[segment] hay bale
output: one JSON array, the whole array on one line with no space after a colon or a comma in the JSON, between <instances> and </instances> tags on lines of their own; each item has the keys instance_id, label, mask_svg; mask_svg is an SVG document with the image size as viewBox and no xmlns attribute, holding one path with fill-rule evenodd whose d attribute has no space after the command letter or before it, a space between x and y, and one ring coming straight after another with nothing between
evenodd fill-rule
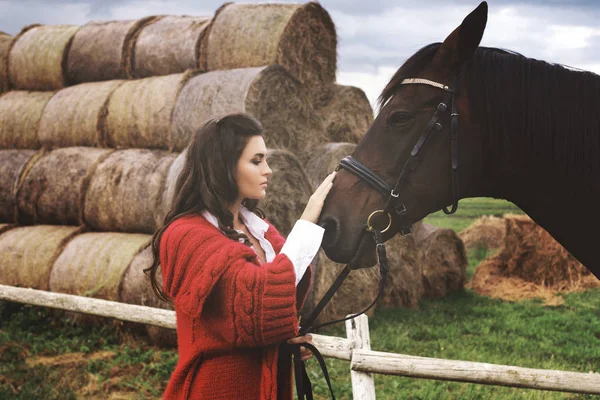
<instances>
[{"instance_id":1,"label":"hay bale","mask_svg":"<svg viewBox=\"0 0 600 400\"><path fill-rule=\"evenodd\" d=\"M282 235L287 236L293 227L296 221L300 218L313 191L309 181L298 159L291 153L285 150L269 149L267 159L269 165L273 172L272 176L269 180L269 185L266 196L260 207L264 210L268 220L275 226Z\"/></svg>"},{"instance_id":2,"label":"hay bale","mask_svg":"<svg viewBox=\"0 0 600 400\"><path fill-rule=\"evenodd\" d=\"M71 238L80 232L79 227L38 225L29 227L16 227L1 234L0 239L0 284L23 287L27 287L42 290L49 290L49 278L53 263L67 243Z\"/></svg>"},{"instance_id":3,"label":"hay bale","mask_svg":"<svg viewBox=\"0 0 600 400\"><path fill-rule=\"evenodd\" d=\"M200 56L200 65L207 71L254 67L275 64L281 65L293 76L302 82L331 83L335 81L337 39L334 25L328 13L318 3L311 2L303 4L226 4L217 11L203 45Z\"/></svg>"},{"instance_id":4,"label":"hay bale","mask_svg":"<svg viewBox=\"0 0 600 400\"><path fill-rule=\"evenodd\" d=\"M495 249L500 247L503 241L505 233L505 224L504 219L492 216L483 216L478 219L470 226L466 229L460 232L459 236L465 245L467 250L484 247L490 249Z\"/></svg>"},{"instance_id":5,"label":"hay bale","mask_svg":"<svg viewBox=\"0 0 600 400\"><path fill-rule=\"evenodd\" d=\"M13 37L3 32L0 32L0 94L4 92L9 90L9 86L7 74L7 66L8 54L9 50Z\"/></svg>"},{"instance_id":6,"label":"hay bale","mask_svg":"<svg viewBox=\"0 0 600 400\"><path fill-rule=\"evenodd\" d=\"M160 207L157 211L157 222L160 221L162 226L164 219L172 207L175 193L175 187L177 179L184 165L187 153L187 149L179 154L175 159L169 168L166 178Z\"/></svg>"},{"instance_id":7,"label":"hay bale","mask_svg":"<svg viewBox=\"0 0 600 400\"><path fill-rule=\"evenodd\" d=\"M44 147L99 146L103 143L101 127L106 118L108 98L124 81L114 81L85 83L60 90L50 99L42 113L39 129L39 140Z\"/></svg>"},{"instance_id":8,"label":"hay bale","mask_svg":"<svg viewBox=\"0 0 600 400\"><path fill-rule=\"evenodd\" d=\"M15 148L20 149L36 149L40 148L40 143L38 135L39 123L45 106L53 95L53 92L41 92L11 91L0 96L0 148L5 149Z\"/></svg>"},{"instance_id":9,"label":"hay bale","mask_svg":"<svg viewBox=\"0 0 600 400\"><path fill-rule=\"evenodd\" d=\"M171 140L171 130L173 111L180 91L183 86L194 74L192 71L187 73L155 77L131 81L124 83L113 92L108 102L106 122L102 125L103 136L108 147L125 147L158 148L169 149ZM194 109L193 113L200 111Z\"/></svg>"},{"instance_id":10,"label":"hay bale","mask_svg":"<svg viewBox=\"0 0 600 400\"><path fill-rule=\"evenodd\" d=\"M172 162L176 158L176 154L162 151L154 151L146 149L117 150L101 162L91 177L85 194L84 209L84 220L87 225L97 230L153 233L156 228L162 224L158 211L161 204L166 176Z\"/></svg>"},{"instance_id":11,"label":"hay bale","mask_svg":"<svg viewBox=\"0 0 600 400\"><path fill-rule=\"evenodd\" d=\"M282 67L275 65L267 67L210 72L193 77L181 91L173 114L172 149L180 151L186 147L197 130L202 127L206 120L235 112L243 112L253 115L261 122L265 130L265 140L268 147L290 149L297 154L325 140L319 135L319 120L314 114L300 84L286 73Z\"/></svg>"},{"instance_id":12,"label":"hay bale","mask_svg":"<svg viewBox=\"0 0 600 400\"><path fill-rule=\"evenodd\" d=\"M419 253L419 260L423 273L424 296L431 298L439 298L463 289L465 284L468 261L465 248L463 243L454 230L437 228L427 224L422 224L414 235Z\"/></svg>"},{"instance_id":13,"label":"hay bale","mask_svg":"<svg viewBox=\"0 0 600 400\"><path fill-rule=\"evenodd\" d=\"M173 310L171 305L159 299L155 294L152 289L149 277L142 271L152 265L153 258L152 253L152 247L148 246L142 251L136 255L127 269L121 282L119 300L120 302L164 309ZM167 347L177 347L177 335L175 330L146 325L145 328L151 341L153 344ZM162 275L159 268L157 275L158 284L162 286Z\"/></svg>"},{"instance_id":14,"label":"hay bale","mask_svg":"<svg viewBox=\"0 0 600 400\"><path fill-rule=\"evenodd\" d=\"M343 157L350 155L354 152L356 145L351 143L327 143L311 149L310 157L305 164L305 168L308 176L314 188L318 187L329 174L334 171Z\"/></svg>"},{"instance_id":15,"label":"hay bale","mask_svg":"<svg viewBox=\"0 0 600 400\"><path fill-rule=\"evenodd\" d=\"M329 142L343 142L358 143L373 122L374 118L373 110L366 95L362 89L356 87L340 85L336 84L329 90L330 94L323 104L315 104L315 110L323 120L325 134Z\"/></svg>"},{"instance_id":16,"label":"hay bale","mask_svg":"<svg viewBox=\"0 0 600 400\"><path fill-rule=\"evenodd\" d=\"M17 202L20 222L26 224L38 224L43 223L65 225L77 225L82 224L82 203L86 185L85 179L87 175L91 174L96 165L113 150L78 147L69 147L71 148L56 149L40 157L23 178L17 194Z\"/></svg>"},{"instance_id":17,"label":"hay bale","mask_svg":"<svg viewBox=\"0 0 600 400\"><path fill-rule=\"evenodd\" d=\"M209 17L181 16L166 16L158 18L141 29L134 46L132 61L132 77L141 78L159 75L166 75L184 72L188 69L198 69L199 64L200 46L210 21Z\"/></svg>"},{"instance_id":18,"label":"hay bale","mask_svg":"<svg viewBox=\"0 0 600 400\"><path fill-rule=\"evenodd\" d=\"M157 17L150 17L138 20L129 20L94 22L90 22L82 26L75 35L69 51L66 66L66 74L70 84L128 78L132 52L136 36L147 23L152 21Z\"/></svg>"},{"instance_id":19,"label":"hay bale","mask_svg":"<svg viewBox=\"0 0 600 400\"><path fill-rule=\"evenodd\" d=\"M0 234L4 233L5 232L16 227L16 225L12 224L8 224L0 223Z\"/></svg>"},{"instance_id":20,"label":"hay bale","mask_svg":"<svg viewBox=\"0 0 600 400\"><path fill-rule=\"evenodd\" d=\"M37 25L24 28L15 39L9 52L8 65L8 77L12 88L22 90L56 90L66 86L65 66L67 57L74 35L80 27L68 25Z\"/></svg>"},{"instance_id":21,"label":"hay bale","mask_svg":"<svg viewBox=\"0 0 600 400\"><path fill-rule=\"evenodd\" d=\"M600 286L600 281L542 228L526 215L509 215L504 217L505 227L505 234L502 246L496 255L485 260L478 266L471 282L471 288L480 294L507 300L516 300L535 297L541 297L551 304L559 304L563 301L555 295L560 292L572 292Z\"/></svg>"},{"instance_id":22,"label":"hay bale","mask_svg":"<svg viewBox=\"0 0 600 400\"><path fill-rule=\"evenodd\" d=\"M54 262L49 281L51 291L98 298L115 301L119 301L119 287L126 270L136 255L150 243L151 235L104 232L89 232L78 235L70 241Z\"/></svg>"},{"instance_id":23,"label":"hay bale","mask_svg":"<svg viewBox=\"0 0 600 400\"><path fill-rule=\"evenodd\" d=\"M414 239L412 236L402 236L398 234L385 243L390 270L388 276L388 281L383 296L379 301L378 306L387 307L400 308L398 307L409 308L416 307L424 292L422 277L422 269L419 257L419 252Z\"/></svg>"},{"instance_id":24,"label":"hay bale","mask_svg":"<svg viewBox=\"0 0 600 400\"><path fill-rule=\"evenodd\" d=\"M36 154L36 150L0 150L0 221L13 222L17 222L17 202L16 200L17 190L22 177L27 169L27 165L30 164Z\"/></svg>"}]
</instances>

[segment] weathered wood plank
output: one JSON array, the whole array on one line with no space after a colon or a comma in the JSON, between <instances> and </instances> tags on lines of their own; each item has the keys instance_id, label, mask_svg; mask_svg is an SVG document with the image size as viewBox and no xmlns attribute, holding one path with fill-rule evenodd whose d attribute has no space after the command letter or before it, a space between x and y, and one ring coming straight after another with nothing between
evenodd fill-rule
<instances>
[{"instance_id":1,"label":"weathered wood plank","mask_svg":"<svg viewBox=\"0 0 600 400\"><path fill-rule=\"evenodd\" d=\"M348 339L353 340L355 344L355 349L370 350L370 336L367 316L364 314L346 321L346 328ZM376 398L374 379L372 373L351 370L351 376L353 399L356 400L375 400Z\"/></svg>"}]
</instances>

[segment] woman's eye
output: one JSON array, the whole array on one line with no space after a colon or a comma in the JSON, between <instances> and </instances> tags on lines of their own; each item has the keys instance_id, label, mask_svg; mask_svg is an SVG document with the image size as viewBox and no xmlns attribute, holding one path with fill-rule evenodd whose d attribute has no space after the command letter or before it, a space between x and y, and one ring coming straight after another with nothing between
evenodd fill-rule
<instances>
[{"instance_id":1,"label":"woman's eye","mask_svg":"<svg viewBox=\"0 0 600 400\"><path fill-rule=\"evenodd\" d=\"M388 117L387 121L387 125L405 124L413 120L413 115L410 113L403 111L396 111L398 112L394 112Z\"/></svg>"},{"instance_id":2,"label":"woman's eye","mask_svg":"<svg viewBox=\"0 0 600 400\"><path fill-rule=\"evenodd\" d=\"M260 160L253 160L252 163L256 165L259 165L260 164Z\"/></svg>"}]
</instances>

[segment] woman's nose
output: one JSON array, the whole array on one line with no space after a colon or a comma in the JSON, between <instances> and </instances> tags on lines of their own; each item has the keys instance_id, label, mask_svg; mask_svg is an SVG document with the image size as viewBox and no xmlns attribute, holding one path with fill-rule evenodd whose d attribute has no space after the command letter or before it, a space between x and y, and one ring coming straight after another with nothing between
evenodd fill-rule
<instances>
[{"instance_id":1,"label":"woman's nose","mask_svg":"<svg viewBox=\"0 0 600 400\"><path fill-rule=\"evenodd\" d=\"M269 164L266 164L266 168L263 173L265 175L270 175L272 174L272 170L271 169L268 165Z\"/></svg>"}]
</instances>

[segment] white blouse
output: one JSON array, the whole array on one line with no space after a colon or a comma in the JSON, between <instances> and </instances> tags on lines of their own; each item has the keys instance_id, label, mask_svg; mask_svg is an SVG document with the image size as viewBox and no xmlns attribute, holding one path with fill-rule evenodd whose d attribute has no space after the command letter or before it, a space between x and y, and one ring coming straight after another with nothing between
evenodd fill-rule
<instances>
[{"instance_id":1,"label":"white blouse","mask_svg":"<svg viewBox=\"0 0 600 400\"><path fill-rule=\"evenodd\" d=\"M294 267L297 285L317 253L321 245L325 229L306 220L298 220L289 234L283 247L281 253L285 254L291 261ZM269 226L266 222L245 207L241 205L240 212L248 230L258 241L263 251L265 252L266 262L272 262L275 257L275 252L272 245L264 236ZM202 216L213 225L218 228L218 221L215 215L204 209ZM243 233L240 229L236 231ZM241 243L244 239L239 239Z\"/></svg>"}]
</instances>

